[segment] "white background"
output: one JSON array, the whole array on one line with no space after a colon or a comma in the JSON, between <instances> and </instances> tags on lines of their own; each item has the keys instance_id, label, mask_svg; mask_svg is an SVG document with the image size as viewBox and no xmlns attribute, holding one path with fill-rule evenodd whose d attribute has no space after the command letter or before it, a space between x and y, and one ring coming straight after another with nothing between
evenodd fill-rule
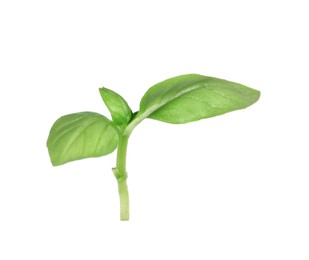
<instances>
[{"instance_id":1,"label":"white background","mask_svg":"<svg viewBox=\"0 0 309 260\"><path fill-rule=\"evenodd\" d=\"M308 36L308 8L305 1L157 1L10 1L0 2L0 104L1 108L0 181L0 259L64 260L133 259L272 259L309 259L309 243L308 98L309 41ZM94 111L109 115L99 95L98 88L104 86L115 90L127 99L133 110L138 110L139 99L150 86L167 78L186 73L197 73L231 80L260 90L262 94L259 102L247 109L222 116L184 125L172 125L147 119L136 128L130 139L128 154L129 185L131 205L131 218L129 222L120 222L117 184L110 169L115 165L115 153L101 158L83 160L52 168L45 144L50 127L57 118L65 114L83 111Z\"/></svg>"}]
</instances>

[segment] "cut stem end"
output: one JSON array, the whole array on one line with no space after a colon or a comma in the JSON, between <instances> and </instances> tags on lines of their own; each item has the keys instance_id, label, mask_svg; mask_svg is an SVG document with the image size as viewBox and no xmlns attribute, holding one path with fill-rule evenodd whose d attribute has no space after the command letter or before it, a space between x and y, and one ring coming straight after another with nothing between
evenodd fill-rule
<instances>
[{"instance_id":1,"label":"cut stem end","mask_svg":"<svg viewBox=\"0 0 309 260\"><path fill-rule=\"evenodd\" d=\"M120 200L120 220L123 221L128 221L129 219L129 198L128 189L126 181L126 179L119 179L118 182L118 188Z\"/></svg>"}]
</instances>

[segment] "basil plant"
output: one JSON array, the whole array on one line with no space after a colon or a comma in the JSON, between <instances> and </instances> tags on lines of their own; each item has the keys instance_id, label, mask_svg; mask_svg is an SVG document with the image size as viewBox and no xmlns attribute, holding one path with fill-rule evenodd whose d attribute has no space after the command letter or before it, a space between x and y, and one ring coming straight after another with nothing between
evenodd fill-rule
<instances>
[{"instance_id":1,"label":"basil plant","mask_svg":"<svg viewBox=\"0 0 309 260\"><path fill-rule=\"evenodd\" d=\"M255 103L260 98L260 92L256 90L243 85L221 79L195 74L188 74L171 78L152 86L141 99L139 111L133 113L125 99L115 92L104 87L99 89L100 94L111 115L112 121L99 113L91 112L81 112L62 116L52 125L47 141L47 145L52 165L57 166L76 160L92 157L99 157L112 153L117 147L117 154L116 165L112 170L117 181L120 200L120 220L129 220L129 197L127 184L126 155L129 137L137 125L147 118L153 119L172 124L183 124L224 114L236 110L243 109Z\"/></svg>"}]
</instances>

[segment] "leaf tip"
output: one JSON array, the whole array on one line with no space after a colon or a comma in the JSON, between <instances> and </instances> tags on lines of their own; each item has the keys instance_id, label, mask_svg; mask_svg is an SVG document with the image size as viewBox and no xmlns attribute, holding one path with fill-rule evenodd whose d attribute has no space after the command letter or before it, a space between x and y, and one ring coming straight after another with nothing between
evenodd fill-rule
<instances>
[{"instance_id":1,"label":"leaf tip","mask_svg":"<svg viewBox=\"0 0 309 260\"><path fill-rule=\"evenodd\" d=\"M253 103L255 103L259 100L261 95L261 91L254 89L252 90L254 90L253 94L254 92L253 97Z\"/></svg>"},{"instance_id":2,"label":"leaf tip","mask_svg":"<svg viewBox=\"0 0 309 260\"><path fill-rule=\"evenodd\" d=\"M63 164L56 162L58 161L53 161L51 158L51 163L53 167L54 167L62 165Z\"/></svg>"},{"instance_id":3,"label":"leaf tip","mask_svg":"<svg viewBox=\"0 0 309 260\"><path fill-rule=\"evenodd\" d=\"M101 94L106 91L106 88L105 87L101 87L98 89L100 93Z\"/></svg>"},{"instance_id":4,"label":"leaf tip","mask_svg":"<svg viewBox=\"0 0 309 260\"><path fill-rule=\"evenodd\" d=\"M62 164L62 163L59 162L56 157L52 151L52 150L49 145L49 138L47 141L48 154L49 154L50 161L53 167L54 166L58 166Z\"/></svg>"}]
</instances>

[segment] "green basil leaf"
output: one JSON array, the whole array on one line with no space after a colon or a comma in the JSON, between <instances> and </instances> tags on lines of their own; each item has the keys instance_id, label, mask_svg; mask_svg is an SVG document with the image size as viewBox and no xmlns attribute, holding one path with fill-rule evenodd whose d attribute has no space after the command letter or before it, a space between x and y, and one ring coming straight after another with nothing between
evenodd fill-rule
<instances>
[{"instance_id":1,"label":"green basil leaf","mask_svg":"<svg viewBox=\"0 0 309 260\"><path fill-rule=\"evenodd\" d=\"M106 88L100 88L99 90L102 98L104 102L108 108L111 114L113 120L116 125L120 126L127 125L130 121L132 116L132 112L129 106L125 100L125 99L115 92Z\"/></svg>"},{"instance_id":2,"label":"green basil leaf","mask_svg":"<svg viewBox=\"0 0 309 260\"><path fill-rule=\"evenodd\" d=\"M83 112L66 115L58 119L53 125L48 136L47 145L51 161L54 166L60 165L72 161L85 158L102 156L110 153L114 151L118 144L118 134L116 128L110 120L100 114L91 112Z\"/></svg>"},{"instance_id":3,"label":"green basil leaf","mask_svg":"<svg viewBox=\"0 0 309 260\"><path fill-rule=\"evenodd\" d=\"M177 124L186 123L202 119L217 116L232 111L245 108L255 103L260 98L260 92L251 88L235 83L220 79L194 74L189 74L168 79L155 85L148 90L143 97L140 104L140 110L137 116L140 120L146 117L169 123Z\"/></svg>"}]
</instances>

